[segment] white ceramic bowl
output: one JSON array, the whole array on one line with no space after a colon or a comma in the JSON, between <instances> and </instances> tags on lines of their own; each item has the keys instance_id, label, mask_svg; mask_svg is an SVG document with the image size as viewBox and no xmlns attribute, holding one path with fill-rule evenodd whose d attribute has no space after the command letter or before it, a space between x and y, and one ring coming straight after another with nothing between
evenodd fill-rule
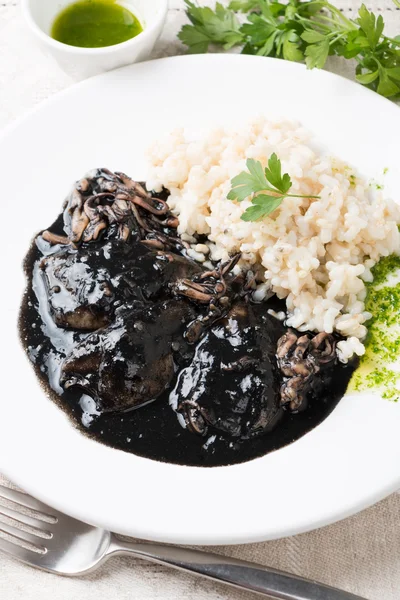
<instances>
[{"instance_id":1,"label":"white ceramic bowl","mask_svg":"<svg viewBox=\"0 0 400 600\"><path fill-rule=\"evenodd\" d=\"M166 17L168 5L168 0L121 0L120 4L132 11L142 24L144 30L139 35L125 42L116 45L100 48L83 48L67 45L52 38L50 33L53 22L60 11L73 2L73 0L22 0L22 11L25 19L32 32L41 45L54 56L64 70L72 74L86 77L108 71L121 66L144 60L148 58L162 30Z\"/></svg>"}]
</instances>

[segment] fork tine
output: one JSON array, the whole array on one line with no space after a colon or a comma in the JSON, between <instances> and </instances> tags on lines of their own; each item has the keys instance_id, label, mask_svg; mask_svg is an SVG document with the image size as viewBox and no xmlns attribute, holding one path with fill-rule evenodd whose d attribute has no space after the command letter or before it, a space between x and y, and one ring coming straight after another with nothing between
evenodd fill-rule
<instances>
[{"instance_id":1,"label":"fork tine","mask_svg":"<svg viewBox=\"0 0 400 600\"><path fill-rule=\"evenodd\" d=\"M0 522L0 533L4 533L10 535L14 538L22 542L28 543L34 546L38 549L44 552L46 551L46 547L41 544L46 542L46 539L40 537L19 529L13 526Z\"/></svg>"},{"instance_id":2,"label":"fork tine","mask_svg":"<svg viewBox=\"0 0 400 600\"><path fill-rule=\"evenodd\" d=\"M57 518L52 515L52 509L43 503L26 494L5 487L0 484L0 498L12 501L14 503L24 507L29 508L38 512L49 518L53 519Z\"/></svg>"},{"instance_id":3,"label":"fork tine","mask_svg":"<svg viewBox=\"0 0 400 600\"><path fill-rule=\"evenodd\" d=\"M10 541L0 538L0 551L4 552L12 557L34 566L35 566L37 559L41 557L42 555L18 545Z\"/></svg>"},{"instance_id":4,"label":"fork tine","mask_svg":"<svg viewBox=\"0 0 400 600\"><path fill-rule=\"evenodd\" d=\"M7 507L0 504L0 517L4 516L8 518L12 519L21 525L28 526L40 531L41 533L45 534L49 537L53 536L52 532L48 529L51 529L51 524L29 516L21 513L11 507ZM1 526L1 520L0 522L0 528Z\"/></svg>"}]
</instances>

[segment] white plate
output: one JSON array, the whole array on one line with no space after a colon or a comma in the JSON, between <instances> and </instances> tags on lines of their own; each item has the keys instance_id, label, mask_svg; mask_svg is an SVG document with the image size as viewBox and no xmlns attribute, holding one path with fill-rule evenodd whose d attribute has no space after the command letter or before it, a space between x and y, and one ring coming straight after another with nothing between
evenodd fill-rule
<instances>
[{"instance_id":1,"label":"white plate","mask_svg":"<svg viewBox=\"0 0 400 600\"><path fill-rule=\"evenodd\" d=\"M144 538L183 543L234 543L264 540L294 534L341 519L373 503L400 487L400 406L369 395L346 397L320 426L290 446L253 461L236 466L208 469L184 467L159 463L105 447L84 437L42 392L18 341L16 325L20 300L25 283L20 264L34 232L52 223L72 182L92 167L101 166L124 171L139 179L146 176L144 150L149 140L181 124L198 131L214 124L241 122L261 113L299 118L333 152L357 166L368 177L376 177L387 167L386 191L394 196L400 188L398 141L400 137L400 111L396 106L360 86L323 71L307 71L303 66L278 60L232 55L210 55L164 59L132 66L86 81L55 97L6 132L0 142L1 198L1 331L0 470L27 491L64 512L115 531Z\"/></svg>"}]
</instances>

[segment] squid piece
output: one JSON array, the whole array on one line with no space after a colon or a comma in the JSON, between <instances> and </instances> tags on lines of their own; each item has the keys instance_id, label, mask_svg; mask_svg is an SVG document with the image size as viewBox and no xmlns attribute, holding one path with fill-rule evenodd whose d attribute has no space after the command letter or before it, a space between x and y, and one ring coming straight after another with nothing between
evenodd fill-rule
<instances>
[{"instance_id":1,"label":"squid piece","mask_svg":"<svg viewBox=\"0 0 400 600\"><path fill-rule=\"evenodd\" d=\"M61 370L60 383L66 390L76 387L81 389L95 400L100 411L107 412L124 411L139 407L153 401L170 386L175 374L175 357L176 340L181 340L184 324L194 318L196 311L185 301L179 303L165 302L149 306L145 309L125 308L117 313L114 322L107 328L96 331L74 347L73 351L64 360Z\"/></svg>"},{"instance_id":2,"label":"squid piece","mask_svg":"<svg viewBox=\"0 0 400 600\"><path fill-rule=\"evenodd\" d=\"M279 368L284 378L280 391L281 405L287 405L291 411L298 411L306 406L306 397L316 380L320 379L321 371L337 363L336 346L336 339L332 334L322 333L314 335L298 335L293 330L289 330L278 340L276 356Z\"/></svg>"},{"instance_id":3,"label":"squid piece","mask_svg":"<svg viewBox=\"0 0 400 600\"><path fill-rule=\"evenodd\" d=\"M238 302L231 310L226 317L215 323L198 344L191 364L180 372L176 385L170 396L170 404L177 413L181 424L193 433L204 436L213 431L223 433L235 438L247 439L255 437L268 431L274 427L282 414L279 401L280 378L274 355L276 345L277 331L274 323L271 328L255 326L255 316L250 305Z\"/></svg>"}]
</instances>

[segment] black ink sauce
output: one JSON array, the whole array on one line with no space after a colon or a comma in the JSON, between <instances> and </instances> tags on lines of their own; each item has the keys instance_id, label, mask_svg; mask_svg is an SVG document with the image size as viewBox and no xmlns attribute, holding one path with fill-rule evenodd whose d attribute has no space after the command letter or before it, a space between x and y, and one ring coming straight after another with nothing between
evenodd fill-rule
<instances>
[{"instance_id":1,"label":"black ink sauce","mask_svg":"<svg viewBox=\"0 0 400 600\"><path fill-rule=\"evenodd\" d=\"M99 414L91 401L76 387L64 392L58 382L60 366L69 348L89 334L65 330L56 326L49 315L44 314L43 303L39 307L38 266L46 250L38 243L39 235L33 242L25 261L25 270L28 281L27 290L23 300L20 317L20 331L21 339L38 377L48 396L62 408L81 431L92 438L111 447L152 459L177 464L209 467L241 463L261 456L294 442L321 423L332 411L344 394L355 367L354 363L346 366L336 364L318 395L309 397L307 409L295 414L281 408L275 429L252 439L230 438L211 428L205 437L194 434L182 427L169 403L169 395L176 382L152 403L127 412L110 412ZM268 308L280 309L278 301L273 298L261 305L253 305L255 315L266 315ZM61 215L49 230L64 236L63 216ZM99 252L99 267L111 268L105 252ZM278 336L285 331L284 325L269 315ZM219 394L217 385L213 393ZM153 274L145 274L150 279Z\"/></svg>"}]
</instances>

